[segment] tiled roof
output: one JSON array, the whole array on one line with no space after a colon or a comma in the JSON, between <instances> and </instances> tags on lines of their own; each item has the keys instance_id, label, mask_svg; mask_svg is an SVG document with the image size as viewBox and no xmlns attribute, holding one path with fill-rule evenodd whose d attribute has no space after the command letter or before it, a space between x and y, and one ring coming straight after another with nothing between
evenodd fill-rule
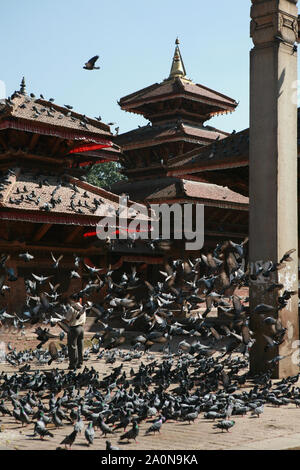
<instances>
[{"instance_id":1,"label":"tiled roof","mask_svg":"<svg viewBox=\"0 0 300 470\"><path fill-rule=\"evenodd\" d=\"M189 180L173 177L164 177L166 178L146 179L132 182L122 182L116 183L112 186L112 190L117 193L127 193L133 199L139 201L156 202L165 200L166 201L188 199L198 199L205 203L205 201L210 202L215 202L223 204L247 206L249 201L247 197L241 195L225 187L203 182Z\"/></svg>"},{"instance_id":2,"label":"tiled roof","mask_svg":"<svg viewBox=\"0 0 300 470\"><path fill-rule=\"evenodd\" d=\"M189 124L182 122L177 123L171 122L164 125L147 125L120 135L115 138L116 143L121 146L133 145L137 144L138 147L140 142L157 142L161 140L165 140L171 138L188 136L192 138L203 140L208 142L218 138L223 139L229 134L209 126L200 125L198 126Z\"/></svg>"},{"instance_id":3,"label":"tiled roof","mask_svg":"<svg viewBox=\"0 0 300 470\"><path fill-rule=\"evenodd\" d=\"M203 147L191 151L183 155L175 157L169 160L168 166L172 174L175 169L181 170L185 168L197 168L203 166L215 166L217 162L222 164L238 162L243 158L248 158L249 152L249 129L244 130L230 135L223 139L221 139Z\"/></svg>"},{"instance_id":4,"label":"tiled roof","mask_svg":"<svg viewBox=\"0 0 300 470\"><path fill-rule=\"evenodd\" d=\"M40 126L50 125L54 128L59 128L71 131L79 131L83 135L95 134L104 138L110 139L112 135L109 126L94 119L88 118L81 114L74 112L63 106L59 106L49 101L34 98L15 92L10 99L0 101L0 123L10 118L16 118L34 126L42 125Z\"/></svg>"},{"instance_id":5,"label":"tiled roof","mask_svg":"<svg viewBox=\"0 0 300 470\"><path fill-rule=\"evenodd\" d=\"M134 108L143 103L149 102L172 95L184 94L194 96L207 103L217 105L222 109L229 109L234 110L238 103L236 101L229 97L199 84L196 84L184 78L177 78L176 79L166 80L160 83L157 83L126 96L120 99L119 103L122 108L134 111Z\"/></svg>"},{"instance_id":6,"label":"tiled roof","mask_svg":"<svg viewBox=\"0 0 300 470\"><path fill-rule=\"evenodd\" d=\"M184 193L191 198L199 198L211 200L216 200L236 203L241 204L248 204L250 199L233 191L226 187L221 186L214 184L182 179L183 185Z\"/></svg>"},{"instance_id":7,"label":"tiled roof","mask_svg":"<svg viewBox=\"0 0 300 470\"><path fill-rule=\"evenodd\" d=\"M0 178L0 220L2 214L7 213L7 210L13 210L21 214L25 211L33 215L46 217L55 215L57 218L57 223L67 223L66 219L61 216L66 216L71 220L78 220L88 218L91 222L94 218L94 226L101 217L112 216L113 211L119 209L119 196L110 192L68 175L65 175L61 178L55 175L43 174L36 171L23 170L17 168ZM127 204L129 208L134 203L129 200ZM129 214L133 217L137 213L133 211Z\"/></svg>"},{"instance_id":8,"label":"tiled roof","mask_svg":"<svg viewBox=\"0 0 300 470\"><path fill-rule=\"evenodd\" d=\"M175 174L175 170L181 170L186 167L187 170L201 168L201 166L212 167L219 163L222 165L232 165L236 164L238 166L241 161L246 162L249 160L249 128L230 135L221 140L216 141L206 146L190 151L184 155L176 156L169 160L168 165L171 174ZM298 121L297 125L298 131L298 150L300 146L300 108L298 108Z\"/></svg>"}]
</instances>

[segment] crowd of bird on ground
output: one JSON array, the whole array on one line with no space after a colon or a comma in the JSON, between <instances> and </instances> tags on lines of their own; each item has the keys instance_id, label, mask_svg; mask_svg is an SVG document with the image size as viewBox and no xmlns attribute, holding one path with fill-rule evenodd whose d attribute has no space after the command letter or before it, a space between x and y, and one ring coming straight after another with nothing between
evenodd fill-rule
<instances>
[{"instance_id":1,"label":"crowd of bird on ground","mask_svg":"<svg viewBox=\"0 0 300 470\"><path fill-rule=\"evenodd\" d=\"M60 444L70 449L80 434L84 435L87 446L92 446L96 436L105 438L107 450L117 449L106 439L119 435L119 445L137 441L141 426L145 427L145 435L162 434L165 422L196 424L198 418L211 421L213 430L230 432L238 416L260 417L266 405L278 407L291 403L300 406L300 388L295 386L300 374L273 383L271 379L273 368L284 357L276 355L277 347L286 340L287 329L280 319L280 311L297 292L284 290L284 285L271 281L277 272L292 260L293 249L288 251L277 264L271 262L250 271L248 259L248 238L240 244L228 241L218 244L213 250L200 253L198 258L185 260L169 260L159 272L160 280L144 279L135 265L127 271L115 270L110 266L105 270L86 264L82 258L74 253L74 265L69 278L79 277L80 267L86 272L87 280L70 298L66 298L55 280L63 256L51 254L53 275L32 272L31 278L25 278L26 294L23 311L17 314L0 309L0 333L12 328L26 337L26 324L34 325L38 345L34 348L18 351L9 342L3 360L13 371L0 373L0 414L7 415L22 427L33 424L34 430L27 438L53 439L56 428L67 428L66 436ZM101 376L92 365L74 371L61 369L58 364L67 364L68 350L63 342L65 334L63 327L60 334L53 334L50 328L63 324L67 305L81 298L88 316L93 316L97 329L84 353L84 361L105 361L106 374ZM261 277L269 280L267 291L279 291L278 306L259 304L251 314L260 317L262 326L269 329L269 335L264 334L266 351L274 349L274 358L268 361L269 366L265 373L249 378L249 351L256 339L249 325L250 318L249 299L238 295L235 290L249 286L250 281L258 283ZM0 292L2 296L13 295L13 286L18 277L13 268L9 266L10 255L4 253L0 257ZM17 255L26 262L33 260L35 256L27 252ZM174 350L172 339L178 335L185 337ZM162 348L159 356L151 355L151 347ZM129 363L139 359L139 367L135 370ZM133 336L136 321L142 332ZM111 320L118 321L118 327L111 326ZM126 373L124 364L129 364L130 371ZM219 315L212 314L216 307ZM39 366L52 366L46 370ZM102 300L91 301L95 296ZM119 360L119 366L112 365Z\"/></svg>"}]
</instances>

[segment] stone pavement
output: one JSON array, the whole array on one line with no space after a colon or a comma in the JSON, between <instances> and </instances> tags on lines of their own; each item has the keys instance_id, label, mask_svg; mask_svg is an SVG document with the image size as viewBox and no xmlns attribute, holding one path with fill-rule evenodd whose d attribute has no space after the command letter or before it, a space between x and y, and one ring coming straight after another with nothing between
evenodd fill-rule
<instances>
[{"instance_id":1,"label":"stone pavement","mask_svg":"<svg viewBox=\"0 0 300 470\"><path fill-rule=\"evenodd\" d=\"M118 443L119 437L123 430L107 437L113 444L126 451L144 450L274 450L295 448L300 446L300 408L296 408L295 404L290 404L277 408L268 404L260 417L251 417L249 413L244 417L238 416L231 417L235 420L235 426L227 433L213 428L213 422L203 418L202 412L194 423L188 424L184 422L167 422L163 424L160 434L152 435L145 435L145 431L151 424L142 422L137 442L123 443ZM32 438L34 424L22 427L13 417L0 417L0 449L40 450L56 450L63 438L73 430L73 425L66 425L62 428L56 428L51 424L48 429L54 434L54 438L46 438L42 441L38 438ZM104 450L106 438L101 437L101 432L96 430L94 444L88 448L84 435L78 435L72 450ZM94 354L85 364L89 367L93 366L100 374L100 379L121 363L120 358L113 364L106 364L104 359L97 359ZM123 369L127 375L132 367L135 371L142 361L146 363L156 358L159 362L162 357L162 353L156 352L128 362L123 362ZM12 339L11 344L23 349L36 346L37 341L22 341L22 345ZM1 363L0 372L13 373L18 371L6 363ZM31 371L38 370L49 370L48 366L38 365L31 362ZM62 363L53 363L54 367L67 369L67 362ZM294 386L300 386L297 382Z\"/></svg>"}]
</instances>

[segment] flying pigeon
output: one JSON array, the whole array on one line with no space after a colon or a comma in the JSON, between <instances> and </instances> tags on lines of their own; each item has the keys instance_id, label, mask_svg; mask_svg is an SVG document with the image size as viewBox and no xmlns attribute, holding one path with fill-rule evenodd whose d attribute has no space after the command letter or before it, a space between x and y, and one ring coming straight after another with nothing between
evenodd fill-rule
<instances>
[{"instance_id":1,"label":"flying pigeon","mask_svg":"<svg viewBox=\"0 0 300 470\"><path fill-rule=\"evenodd\" d=\"M95 64L99 57L98 55L97 55L93 57L87 62L86 62L84 67L83 68L87 70L91 70L100 69L100 67L95 67Z\"/></svg>"}]
</instances>

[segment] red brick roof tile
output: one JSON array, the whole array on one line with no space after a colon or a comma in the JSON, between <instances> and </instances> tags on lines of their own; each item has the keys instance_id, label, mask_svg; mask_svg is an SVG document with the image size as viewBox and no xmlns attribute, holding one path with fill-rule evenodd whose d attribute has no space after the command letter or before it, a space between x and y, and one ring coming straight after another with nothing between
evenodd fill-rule
<instances>
[{"instance_id":1,"label":"red brick roof tile","mask_svg":"<svg viewBox=\"0 0 300 470\"><path fill-rule=\"evenodd\" d=\"M36 214L36 219L43 218L51 218L56 217L58 223L72 223L81 219L85 224L86 218L94 222L94 226L100 218L112 215L119 207L119 196L103 189L94 186L86 182L70 176L66 175L62 178L45 174L37 174L37 171L23 171L19 168L15 168L13 174L8 174L5 178L1 178L0 182L4 187L0 186L0 219L4 217L8 210L15 211L21 215L27 212L30 219ZM95 198L100 203L96 211L94 202ZM133 218L137 213L133 211L128 214ZM58 203L54 204L50 203L52 197ZM50 210L45 210L45 204L50 205ZM128 208L132 205L133 201L128 200ZM71 201L73 201L75 209L71 207ZM141 214L138 218L144 218ZM42 183L41 188L39 185L40 181ZM141 208L145 207L140 203ZM75 195L74 199L70 198ZM55 188L57 189L53 195ZM89 207L84 204L86 202Z\"/></svg>"}]
</instances>

